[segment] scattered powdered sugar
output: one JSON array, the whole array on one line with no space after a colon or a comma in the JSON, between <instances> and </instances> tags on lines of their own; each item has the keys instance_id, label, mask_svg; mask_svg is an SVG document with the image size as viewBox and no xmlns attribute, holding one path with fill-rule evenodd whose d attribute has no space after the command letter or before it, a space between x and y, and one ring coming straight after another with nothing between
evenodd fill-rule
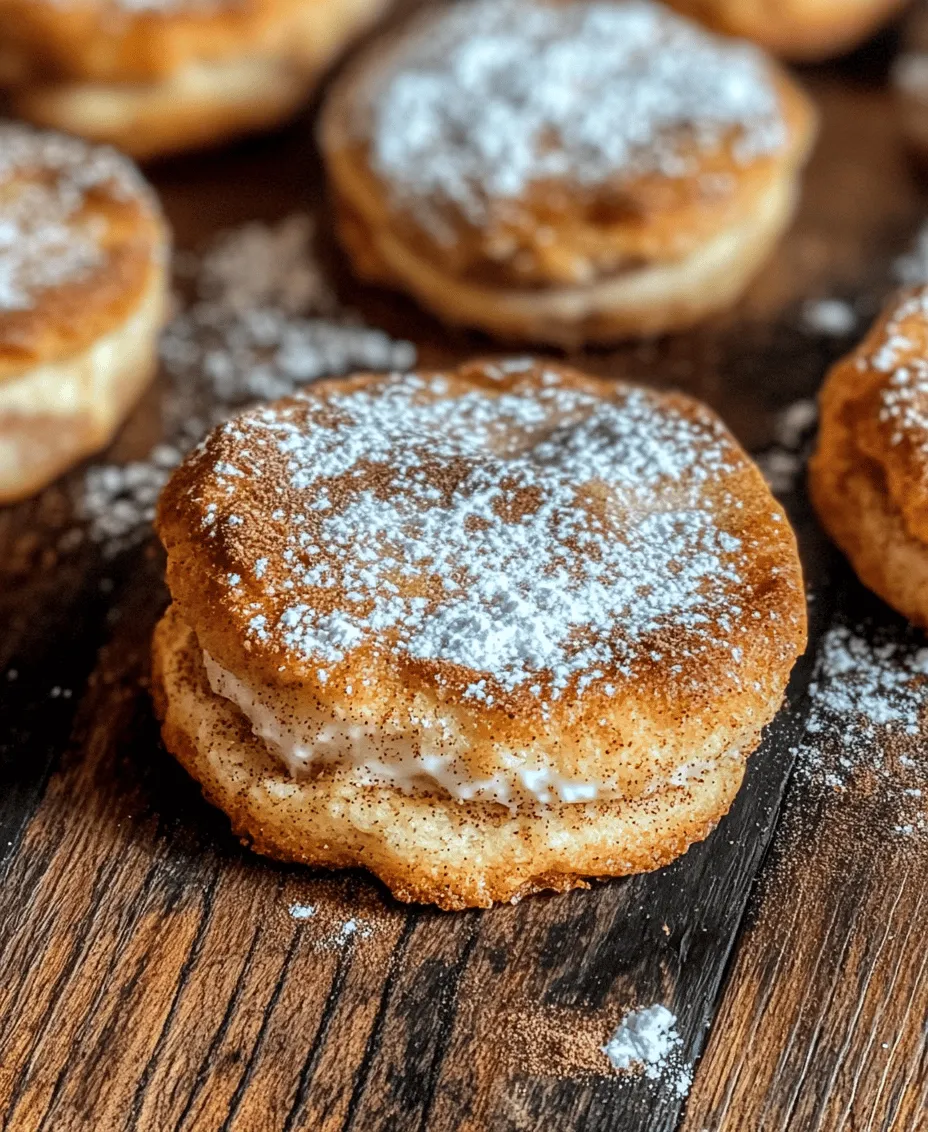
<instances>
[{"instance_id":1,"label":"scattered powdered sugar","mask_svg":"<svg viewBox=\"0 0 928 1132\"><path fill-rule=\"evenodd\" d=\"M268 307L233 314L216 303L199 304L175 319L164 339L161 353L167 370L178 381L199 379L207 383L219 412L258 400L271 400L286 396L305 384L323 376L343 374L355 369L365 371L391 369L408 365L416 352L408 342L397 342L384 333L346 320L295 317Z\"/></svg>"},{"instance_id":2,"label":"scattered powdered sugar","mask_svg":"<svg viewBox=\"0 0 928 1132\"><path fill-rule=\"evenodd\" d=\"M297 316L311 311L318 314L337 312L337 304L320 265L312 252L314 221L308 214L297 213L272 226L259 222L251 222L219 235L202 257L192 263L197 296L201 302L215 301L227 312L247 314L256 310L271 309Z\"/></svg>"},{"instance_id":3,"label":"scattered powdered sugar","mask_svg":"<svg viewBox=\"0 0 928 1132\"><path fill-rule=\"evenodd\" d=\"M713 147L734 137L734 157L745 163L781 147L786 132L775 88L762 56L748 45L716 37L647 0L583 0L569 5L542 0L477 0L433 14L381 59L365 89L354 128L370 140L372 165L401 201L414 201L419 210L437 201L436 223L444 206L452 205L474 223L484 223L495 200L515 200L533 184L563 177L586 187L657 171L676 177L691 171L693 149Z\"/></svg>"},{"instance_id":4,"label":"scattered powdered sugar","mask_svg":"<svg viewBox=\"0 0 928 1132\"><path fill-rule=\"evenodd\" d=\"M304 398L285 411L261 408L222 427L200 456L206 463L197 498L222 501L203 508L204 533L224 539L236 577L249 577L250 637L319 665L320 680L362 640L387 636L394 651L415 659L459 665L486 674L464 693L492 703L491 681L507 692L543 681L555 698L575 677L579 691L614 668L628 676L636 659L658 660L670 631L682 657L723 648L734 672L741 659L736 639L720 646L720 634L735 637L743 551L740 539L718 524L710 485L740 461L718 421L705 410L687 416L650 391L619 386L611 400L562 384L558 373L541 370L492 395L463 383L450 394L447 376L398 375L352 393Z\"/></svg>"},{"instance_id":5,"label":"scattered powdered sugar","mask_svg":"<svg viewBox=\"0 0 928 1132\"><path fill-rule=\"evenodd\" d=\"M891 78L894 86L905 95L921 100L928 98L928 54L921 52L906 52L901 54L894 60L891 73Z\"/></svg>"},{"instance_id":6,"label":"scattered powdered sugar","mask_svg":"<svg viewBox=\"0 0 928 1132\"><path fill-rule=\"evenodd\" d=\"M177 390L194 388L208 400L208 426L226 417L230 410L255 401L279 398L320 377L360 370L387 370L408 367L416 358L412 343L395 341L382 331L364 326L351 313L340 309L313 254L314 223L309 216L297 214L274 226L252 223L219 238L202 259L195 277L195 301L172 321L162 340L162 358Z\"/></svg>"},{"instance_id":7,"label":"scattered powdered sugar","mask_svg":"<svg viewBox=\"0 0 928 1132\"><path fill-rule=\"evenodd\" d=\"M0 313L31 309L41 291L81 280L103 263L104 255L100 242L104 232L102 222L82 215L89 191L103 188L116 198L149 194L132 163L109 148L90 146L77 139L40 131L21 124L0 123L0 182L4 187L0 209Z\"/></svg>"},{"instance_id":8,"label":"scattered powdered sugar","mask_svg":"<svg viewBox=\"0 0 928 1132\"><path fill-rule=\"evenodd\" d=\"M219 236L202 256L180 258L180 274L188 276L193 301L182 306L162 335L161 352L167 386L162 406L166 439L139 462L95 465L86 470L76 496L76 513L93 539L113 552L148 533L160 491L172 471L209 429L248 403L289 395L312 379L357 370L386 370L406 367L415 361L415 347L359 323L351 313L341 310L312 251L313 221L308 215L294 215L274 226L253 222Z\"/></svg>"},{"instance_id":9,"label":"scattered powdered sugar","mask_svg":"<svg viewBox=\"0 0 928 1132\"><path fill-rule=\"evenodd\" d=\"M291 917L296 920L301 921L313 918L316 914L317 910L315 905L310 904L292 903L288 910Z\"/></svg>"},{"instance_id":10,"label":"scattered powdered sugar","mask_svg":"<svg viewBox=\"0 0 928 1132\"><path fill-rule=\"evenodd\" d=\"M777 444L789 450L797 450L807 441L817 422L818 416L818 406L813 398L801 398L791 403L777 415L774 425L774 433Z\"/></svg>"},{"instance_id":11,"label":"scattered powdered sugar","mask_svg":"<svg viewBox=\"0 0 928 1132\"><path fill-rule=\"evenodd\" d=\"M850 303L837 299L806 300L802 308L802 319L804 328L810 333L828 337L842 338L851 334L857 327L857 313Z\"/></svg>"},{"instance_id":12,"label":"scattered powdered sugar","mask_svg":"<svg viewBox=\"0 0 928 1132\"><path fill-rule=\"evenodd\" d=\"M157 499L170 473L183 460L183 451L175 446L160 443L152 451L147 460L118 464L91 465L85 472L76 499L76 516L87 525L88 534L96 542L116 548L135 536L140 528L150 524L154 518Z\"/></svg>"},{"instance_id":13,"label":"scattered powdered sugar","mask_svg":"<svg viewBox=\"0 0 928 1132\"><path fill-rule=\"evenodd\" d=\"M755 460L771 491L777 496L786 495L795 488L804 467L804 461L799 453L775 446L759 454Z\"/></svg>"},{"instance_id":14,"label":"scattered powdered sugar","mask_svg":"<svg viewBox=\"0 0 928 1132\"><path fill-rule=\"evenodd\" d=\"M683 1041L676 1028L677 1019L674 1014L661 1004L631 1011L625 1016L602 1050L616 1069L641 1073L649 1080L667 1082L677 1096L683 1097L688 1094L692 1081L692 1069L683 1058Z\"/></svg>"},{"instance_id":15,"label":"scattered powdered sugar","mask_svg":"<svg viewBox=\"0 0 928 1132\"><path fill-rule=\"evenodd\" d=\"M794 402L778 414L774 423L774 444L756 457L758 465L772 491L778 495L786 494L794 489L805 465L818 414L817 405L813 400L803 398Z\"/></svg>"},{"instance_id":16,"label":"scattered powdered sugar","mask_svg":"<svg viewBox=\"0 0 928 1132\"><path fill-rule=\"evenodd\" d=\"M373 923L358 917L351 917L335 926L328 934L314 941L313 948L317 951L339 950L354 941L368 939L374 934L375 928Z\"/></svg>"},{"instance_id":17,"label":"scattered powdered sugar","mask_svg":"<svg viewBox=\"0 0 928 1132\"><path fill-rule=\"evenodd\" d=\"M928 787L928 766L924 758L925 709L928 705L928 647L911 633L841 625L831 628L823 640L810 690L811 706L803 744L798 753L797 770L809 781L842 793L861 786L876 793L884 804L893 809L893 830L897 833L922 833L928 831L928 814L925 809Z\"/></svg>"}]
</instances>

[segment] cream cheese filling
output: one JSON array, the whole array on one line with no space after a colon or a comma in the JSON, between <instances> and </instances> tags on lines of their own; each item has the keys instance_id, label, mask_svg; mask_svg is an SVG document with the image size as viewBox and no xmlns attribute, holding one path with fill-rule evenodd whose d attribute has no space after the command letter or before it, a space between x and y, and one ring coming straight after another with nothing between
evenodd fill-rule
<instances>
[{"instance_id":1,"label":"cream cheese filling","mask_svg":"<svg viewBox=\"0 0 928 1132\"><path fill-rule=\"evenodd\" d=\"M623 796L613 781L564 777L548 767L515 766L480 780L463 772L455 755L427 749L422 733L386 737L381 729L347 720L334 720L331 713L303 717L296 723L281 718L260 696L255 688L220 665L204 649L203 660L210 688L215 694L233 703L249 721L255 734L295 780L308 777L315 768L339 763L352 769L364 784L388 784L408 793L438 791L462 803L472 801L497 803L513 809L523 804L545 805L586 803ZM696 758L676 769L665 781L666 786L681 787L718 768L719 759ZM741 758L738 751L728 751L722 758Z\"/></svg>"}]
</instances>

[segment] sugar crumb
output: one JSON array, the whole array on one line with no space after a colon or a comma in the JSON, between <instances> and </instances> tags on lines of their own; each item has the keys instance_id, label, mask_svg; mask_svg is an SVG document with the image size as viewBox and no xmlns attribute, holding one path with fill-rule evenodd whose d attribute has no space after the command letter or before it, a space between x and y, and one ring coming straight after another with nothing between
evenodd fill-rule
<instances>
[{"instance_id":1,"label":"sugar crumb","mask_svg":"<svg viewBox=\"0 0 928 1132\"><path fill-rule=\"evenodd\" d=\"M646 1079L667 1083L676 1096L683 1097L688 1094L692 1081L692 1069L683 1058L683 1041L677 1029L677 1017L661 1003L647 1007L629 1011L622 1020L602 1049L615 1069L625 1072L641 1073Z\"/></svg>"},{"instance_id":2,"label":"sugar crumb","mask_svg":"<svg viewBox=\"0 0 928 1132\"><path fill-rule=\"evenodd\" d=\"M852 334L857 325L857 315L853 306L845 301L833 298L829 299L807 300L802 307L802 320L804 329L810 333L828 337L842 338Z\"/></svg>"},{"instance_id":3,"label":"sugar crumb","mask_svg":"<svg viewBox=\"0 0 928 1132\"><path fill-rule=\"evenodd\" d=\"M410 366L415 360L415 347L367 326L337 304L313 250L314 222L309 215L296 214L275 225L253 222L219 235L201 256L180 256L179 277L193 296L183 302L163 334L160 350L166 380L162 408L165 437L143 460L89 465L74 489L75 518L82 526L67 534L76 547L81 529L111 554L149 535L159 494L174 468L208 430L248 404L291 394L310 381L360 370L388 370Z\"/></svg>"}]
</instances>

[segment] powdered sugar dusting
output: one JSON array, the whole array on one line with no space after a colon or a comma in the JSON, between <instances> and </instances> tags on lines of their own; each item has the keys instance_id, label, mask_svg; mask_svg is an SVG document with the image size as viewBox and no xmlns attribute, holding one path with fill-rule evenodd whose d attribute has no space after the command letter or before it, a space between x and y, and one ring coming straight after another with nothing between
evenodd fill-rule
<instances>
[{"instance_id":1,"label":"powdered sugar dusting","mask_svg":"<svg viewBox=\"0 0 928 1132\"><path fill-rule=\"evenodd\" d=\"M857 323L857 315L853 306L848 302L834 298L807 300L803 305L802 312L803 327L810 333L828 337L842 338L848 336L855 330Z\"/></svg>"},{"instance_id":2,"label":"powdered sugar dusting","mask_svg":"<svg viewBox=\"0 0 928 1132\"><path fill-rule=\"evenodd\" d=\"M360 323L352 314L340 308L312 251L313 221L308 215L296 214L275 225L250 223L219 236L201 257L180 257L181 276L191 276L193 300L181 307L162 336L161 355L168 382L163 411L166 438L142 461L91 466L85 473L76 500L78 517L84 521L91 537L113 551L150 532L156 501L172 469L209 429L246 404L289 394L313 379L360 369L381 371L410 365L415 359L415 347Z\"/></svg>"},{"instance_id":3,"label":"powdered sugar dusting","mask_svg":"<svg viewBox=\"0 0 928 1132\"><path fill-rule=\"evenodd\" d=\"M356 917L351 917L330 928L327 934L314 941L313 949L317 951L324 951L341 950L356 941L369 939L374 933L375 929L374 924L362 918Z\"/></svg>"},{"instance_id":4,"label":"powdered sugar dusting","mask_svg":"<svg viewBox=\"0 0 928 1132\"><path fill-rule=\"evenodd\" d=\"M653 392L619 385L611 397L563 383L558 372L541 369L489 390L451 376L398 375L350 392L301 397L287 407L259 409L220 428L197 458L203 469L197 488L204 537L222 540L235 573L248 581L241 594L252 640L314 665L320 681L361 642L377 640L399 656L462 667L479 673L464 694L488 702L519 687L557 698L566 687L606 686L606 673L631 675L635 663L667 662L725 652L734 679L743 656L738 640L744 547L719 518L708 488L743 461L708 410L675 408Z\"/></svg>"},{"instance_id":5,"label":"powdered sugar dusting","mask_svg":"<svg viewBox=\"0 0 928 1132\"><path fill-rule=\"evenodd\" d=\"M789 405L778 414L774 422L774 443L756 457L757 463L772 492L777 495L785 495L794 489L804 469L818 416L817 405L812 399L802 398Z\"/></svg>"},{"instance_id":6,"label":"powdered sugar dusting","mask_svg":"<svg viewBox=\"0 0 928 1132\"><path fill-rule=\"evenodd\" d=\"M0 124L0 182L4 187L0 209L0 313L27 310L34 306L38 295L50 288L81 280L104 262L102 224L82 214L90 191L100 189L121 198L149 194L132 163L112 150L53 133L42 132L20 124Z\"/></svg>"},{"instance_id":7,"label":"powdered sugar dusting","mask_svg":"<svg viewBox=\"0 0 928 1132\"><path fill-rule=\"evenodd\" d=\"M639 1072L649 1080L667 1082L677 1096L683 1097L688 1094L692 1081L692 1068L683 1061L682 1051L683 1043L676 1027L677 1020L674 1014L661 1004L631 1011L624 1017L603 1049L613 1066L620 1071Z\"/></svg>"},{"instance_id":8,"label":"powdered sugar dusting","mask_svg":"<svg viewBox=\"0 0 928 1132\"><path fill-rule=\"evenodd\" d=\"M746 163L781 147L786 134L775 90L761 56L750 46L714 37L649 0L583 0L568 5L536 0L477 0L439 13L386 56L367 87L355 127L370 140L372 166L402 201L453 206L475 223L483 223L494 200L515 200L532 184L567 177L585 187L657 171L674 176L688 173L693 148L712 147L733 139L735 157Z\"/></svg>"},{"instance_id":9,"label":"powdered sugar dusting","mask_svg":"<svg viewBox=\"0 0 928 1132\"><path fill-rule=\"evenodd\" d=\"M203 258L196 275L194 303L173 320L162 341L162 359L179 393L194 386L208 400L206 428L227 416L229 410L255 401L280 398L322 376L343 374L356 369L381 370L406 367L414 361L415 349L409 342L397 342L381 331L363 325L352 314L339 307L312 252L314 225L309 216L297 214L274 226L252 223L220 237Z\"/></svg>"},{"instance_id":10,"label":"powdered sugar dusting","mask_svg":"<svg viewBox=\"0 0 928 1132\"><path fill-rule=\"evenodd\" d=\"M840 624L831 628L822 642L814 682L810 685L811 707L804 744L798 753L798 770L808 781L841 793L857 789L870 791L892 810L892 831L902 835L928 832L928 778L922 750L926 708L928 704L928 647L914 636Z\"/></svg>"},{"instance_id":11,"label":"powdered sugar dusting","mask_svg":"<svg viewBox=\"0 0 928 1132\"><path fill-rule=\"evenodd\" d=\"M889 443L895 446L904 440L928 452L928 359L915 349L903 326L904 321L914 318L924 321L928 327L928 284L903 297L893 312L877 349L865 363L887 376L880 391L879 420L890 427Z\"/></svg>"}]
</instances>

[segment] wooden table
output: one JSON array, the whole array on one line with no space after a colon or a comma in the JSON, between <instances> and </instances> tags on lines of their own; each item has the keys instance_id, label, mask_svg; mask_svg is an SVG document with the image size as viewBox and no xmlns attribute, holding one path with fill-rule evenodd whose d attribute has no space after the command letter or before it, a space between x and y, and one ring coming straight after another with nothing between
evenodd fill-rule
<instances>
[{"instance_id":1,"label":"wooden table","mask_svg":"<svg viewBox=\"0 0 928 1132\"><path fill-rule=\"evenodd\" d=\"M449 914L396 904L365 874L328 875L270 864L245 851L160 745L145 685L151 628L165 602L161 554L150 539L112 559L90 542L66 553L55 549L65 504L60 488L0 516L0 1117L9 1132L85 1129L407 1132L565 1130L761 1132L928 1129L928 952L924 940L928 845L890 840L861 798L809 807L790 752L802 744L811 658L799 664L786 707L751 762L745 789L715 835L663 872L483 912ZM684 388L714 405L752 451L769 444L775 411L816 389L828 362L850 342L804 331L799 313L805 296L853 298L866 324L887 290L891 259L905 248L926 210L926 192L906 160L883 81L890 40L843 64L803 74L824 115L798 223L738 311L685 337L570 359L597 372ZM306 119L279 136L152 170L183 248L224 226L319 206L323 191ZM549 1055L559 1033L578 1035L595 1051L628 1007L665 1001L677 1016L688 1062L699 1061L688 1101L643 1079L622 1079L605 1071L556 1072ZM800 488L786 500L800 537L811 592L813 645L836 615L866 610L891 624L890 614L864 594L822 537ZM360 291L340 274L342 293L373 323L416 340L426 364L487 351L484 340L444 331L401 299ZM155 393L132 419L112 458L144 452L155 438ZM295 920L287 909L303 901L320 909L312 920ZM366 926L349 938L342 927L352 917Z\"/></svg>"}]
</instances>

